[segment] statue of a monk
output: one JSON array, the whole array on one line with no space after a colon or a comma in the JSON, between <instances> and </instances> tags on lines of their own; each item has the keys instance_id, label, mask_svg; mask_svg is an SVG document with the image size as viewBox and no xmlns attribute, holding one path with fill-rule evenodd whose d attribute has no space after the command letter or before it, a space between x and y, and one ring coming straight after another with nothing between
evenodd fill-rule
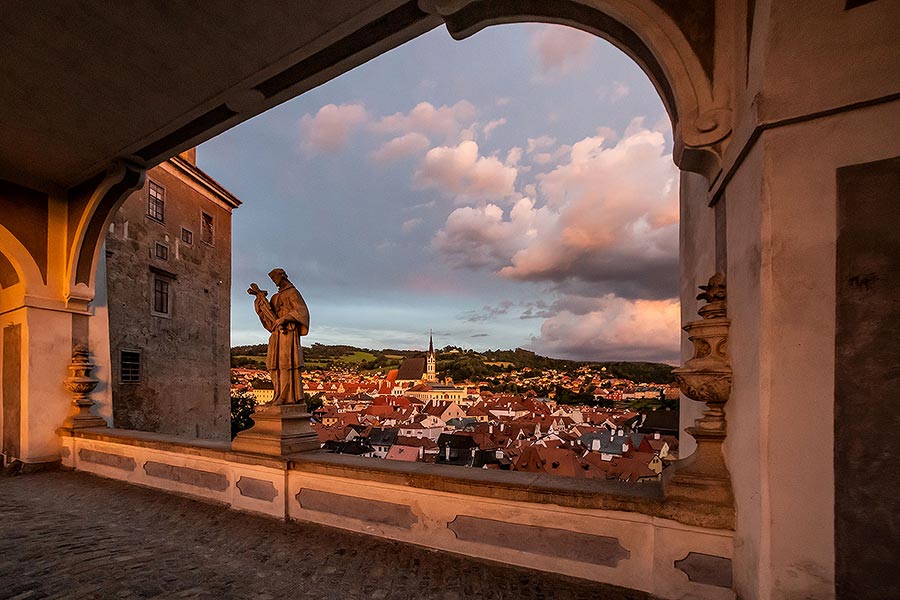
<instances>
[{"instance_id":1,"label":"statue of a monk","mask_svg":"<svg viewBox=\"0 0 900 600\"><path fill-rule=\"evenodd\" d=\"M251 284L248 293L255 296L254 307L264 328L271 333L268 344L266 366L270 373L274 389L273 405L297 404L303 401L302 368L304 364L300 337L309 333L309 310L301 294L289 280L285 271L279 267L268 274L279 290L268 300L266 291L260 289L256 283Z\"/></svg>"}]
</instances>

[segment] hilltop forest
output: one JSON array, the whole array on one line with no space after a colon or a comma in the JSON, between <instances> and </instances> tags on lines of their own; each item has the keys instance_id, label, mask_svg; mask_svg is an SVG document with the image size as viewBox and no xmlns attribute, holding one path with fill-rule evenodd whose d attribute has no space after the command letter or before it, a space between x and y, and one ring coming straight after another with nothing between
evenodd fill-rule
<instances>
[{"instance_id":1,"label":"hilltop forest","mask_svg":"<svg viewBox=\"0 0 900 600\"><path fill-rule=\"evenodd\" d=\"M555 370L561 372L573 372L585 365L605 370L606 374L612 377L629 379L638 383L669 383L673 381L672 366L663 363L617 361L613 362L575 361L545 357L524 349L475 351L452 346L448 346L436 351L438 376L442 378L448 377L457 382L480 380L513 370L520 371L526 367L536 371ZM406 357L425 357L425 351L388 349L374 350L344 345L327 345L314 343L304 349L304 357L307 370L323 370L337 368L355 368L363 372L373 373L397 368ZM231 349L231 367L245 367L264 368L267 344L236 346Z\"/></svg>"}]
</instances>

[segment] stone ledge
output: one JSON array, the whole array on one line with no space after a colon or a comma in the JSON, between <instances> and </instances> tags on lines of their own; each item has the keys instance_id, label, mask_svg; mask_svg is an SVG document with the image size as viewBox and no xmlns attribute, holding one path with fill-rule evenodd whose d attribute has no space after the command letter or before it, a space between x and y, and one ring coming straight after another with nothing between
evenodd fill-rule
<instances>
[{"instance_id":1,"label":"stone ledge","mask_svg":"<svg viewBox=\"0 0 900 600\"><path fill-rule=\"evenodd\" d=\"M573 508L631 512L675 521L690 526L727 530L734 530L734 510L730 507L695 501L689 503L676 499L666 499L662 481L636 484L613 481L567 478L548 475L371 459L314 451L295 454L282 458L231 451L229 442L186 438L149 432L104 428L87 429L59 429L61 436L101 441L222 460L235 463L302 472L480 497L528 503L547 504Z\"/></svg>"},{"instance_id":2,"label":"stone ledge","mask_svg":"<svg viewBox=\"0 0 900 600\"><path fill-rule=\"evenodd\" d=\"M569 478L546 475L484 469L469 469L461 467L379 460L320 452L309 452L290 456L289 469L298 471L343 478L377 482L408 487L512 501L555 505L574 508L632 512L676 521L688 525L707 528L733 530L734 524L733 510L727 507L697 502L690 505L665 500L662 482L634 484L614 481Z\"/></svg>"},{"instance_id":3,"label":"stone ledge","mask_svg":"<svg viewBox=\"0 0 900 600\"><path fill-rule=\"evenodd\" d=\"M62 429L58 431L61 436L86 439L119 444L221 460L237 463L275 468L283 470L287 468L288 459L231 451L230 442L222 441L187 438L157 433L107 428L90 428L88 429Z\"/></svg>"}]
</instances>

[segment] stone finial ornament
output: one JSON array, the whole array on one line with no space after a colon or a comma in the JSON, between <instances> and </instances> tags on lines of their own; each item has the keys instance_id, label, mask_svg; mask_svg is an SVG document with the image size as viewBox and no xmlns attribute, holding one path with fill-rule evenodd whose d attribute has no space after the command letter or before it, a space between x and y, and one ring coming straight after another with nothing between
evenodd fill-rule
<instances>
[{"instance_id":1,"label":"stone finial ornament","mask_svg":"<svg viewBox=\"0 0 900 600\"><path fill-rule=\"evenodd\" d=\"M66 390L73 394L74 414L66 420L64 427L75 429L97 427L107 427L107 423L102 417L95 415L90 412L93 402L90 396L100 381L92 376L94 366L90 359L89 349L82 345L77 345L73 348L72 357L72 362L68 365L71 375L65 379L63 383Z\"/></svg>"},{"instance_id":2,"label":"stone finial ornament","mask_svg":"<svg viewBox=\"0 0 900 600\"><path fill-rule=\"evenodd\" d=\"M707 285L699 287L703 292L696 297L707 302L697 310L702 319L690 322L683 327L694 347L693 356L681 367L673 370L681 392L690 399L707 403L704 415L685 431L697 440L697 448L691 456L678 463L675 473L666 487L667 496L680 497L696 501L733 507L733 496L729 474L721 448L726 436L726 424L724 408L732 390L732 370L728 354L728 337L730 321L727 317L727 293L725 277L718 273L711 277Z\"/></svg>"},{"instance_id":3,"label":"stone finial ornament","mask_svg":"<svg viewBox=\"0 0 900 600\"><path fill-rule=\"evenodd\" d=\"M707 303L698 309L698 313L702 318L687 324L684 328L694 346L694 355L680 368L675 370L676 380L685 396L694 400L706 402L709 410L722 418L715 418L718 427L724 431L724 413L722 409L730 394L731 388L732 372L727 351L728 332L730 321L726 318L727 308L727 295L724 275L717 273L711 277L707 285L698 287L704 291L697 296L697 300L703 300Z\"/></svg>"},{"instance_id":4,"label":"stone finial ornament","mask_svg":"<svg viewBox=\"0 0 900 600\"><path fill-rule=\"evenodd\" d=\"M724 303L727 297L726 290L725 279L722 274L716 272L709 280L708 285L698 287L704 291L696 297L699 300L704 300L709 304L720 302ZM704 306L698 312L703 316L703 310L709 306Z\"/></svg>"}]
</instances>

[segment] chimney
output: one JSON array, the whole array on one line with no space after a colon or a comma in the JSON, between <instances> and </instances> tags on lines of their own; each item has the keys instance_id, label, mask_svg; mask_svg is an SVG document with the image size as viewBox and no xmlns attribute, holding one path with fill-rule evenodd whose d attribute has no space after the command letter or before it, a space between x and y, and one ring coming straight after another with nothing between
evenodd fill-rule
<instances>
[{"instance_id":1,"label":"chimney","mask_svg":"<svg viewBox=\"0 0 900 600\"><path fill-rule=\"evenodd\" d=\"M624 431L621 429L620 428L617 432L617 434L619 437L624 436Z\"/></svg>"},{"instance_id":2,"label":"chimney","mask_svg":"<svg viewBox=\"0 0 900 600\"><path fill-rule=\"evenodd\" d=\"M656 432L655 434L654 432L654 438L655 440L659 440L660 438L660 433Z\"/></svg>"},{"instance_id":3,"label":"chimney","mask_svg":"<svg viewBox=\"0 0 900 600\"><path fill-rule=\"evenodd\" d=\"M599 439L593 439L591 443L591 450L594 451L598 451L600 450L600 446L601 444Z\"/></svg>"},{"instance_id":4,"label":"chimney","mask_svg":"<svg viewBox=\"0 0 900 600\"><path fill-rule=\"evenodd\" d=\"M629 448L629 446L627 443L623 443L625 444L622 444L622 451L623 453L628 452Z\"/></svg>"}]
</instances>

